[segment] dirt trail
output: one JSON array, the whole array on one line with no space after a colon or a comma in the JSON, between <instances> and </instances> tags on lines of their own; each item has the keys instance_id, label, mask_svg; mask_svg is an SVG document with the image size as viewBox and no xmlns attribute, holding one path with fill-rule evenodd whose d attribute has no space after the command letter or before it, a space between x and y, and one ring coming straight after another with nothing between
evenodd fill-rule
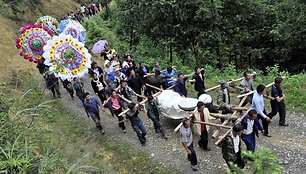
<instances>
[{"instance_id":1,"label":"dirt trail","mask_svg":"<svg viewBox=\"0 0 306 174\"><path fill-rule=\"evenodd\" d=\"M221 149L214 145L215 140L212 140L211 135L209 138L209 144L212 150L211 152L204 152L199 149L196 142L199 137L195 137L194 143L196 147L196 151L198 156L199 165L199 169L197 172L193 172L191 169L184 150L179 141L178 133L172 132L179 122L177 121L162 117L161 122L166 131L166 135L168 136L168 140L162 139L154 130L153 125L144 114L140 115L148 131L147 139L148 139L146 146L141 146L137 138L136 134L131 127L129 122L127 122L127 133L125 134L118 128L117 119L112 117L108 111L104 113L101 111L102 122L106 135L114 139L126 142L132 144L136 149L140 149L148 153L151 157L162 165L167 166L171 166L180 170L185 173L225 173L226 167L224 160L222 158ZM266 146L273 150L280 158L280 163L284 165L285 169L284 173L291 173L298 174L306 172L306 118L304 114L291 112L293 113L288 114L288 123L290 123L290 127L279 127L277 124L278 118L274 119L271 125L271 133L273 137L269 138L262 136L261 135L258 141L258 146ZM63 96L62 103L70 110L78 116L88 120L88 124L94 125L92 120L88 119L81 103L78 99L72 100L71 99L67 92L62 90ZM87 91L93 94L90 84L90 79L86 77L83 79L86 91Z\"/></svg>"}]
</instances>

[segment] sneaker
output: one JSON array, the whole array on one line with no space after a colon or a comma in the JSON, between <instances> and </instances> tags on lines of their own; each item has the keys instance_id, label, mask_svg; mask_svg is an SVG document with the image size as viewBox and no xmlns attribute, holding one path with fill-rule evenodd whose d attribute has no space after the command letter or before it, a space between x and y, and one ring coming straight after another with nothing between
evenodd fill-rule
<instances>
[{"instance_id":1,"label":"sneaker","mask_svg":"<svg viewBox=\"0 0 306 174\"><path fill-rule=\"evenodd\" d=\"M196 165L191 165L191 167L193 171L197 171L198 170Z\"/></svg>"},{"instance_id":2,"label":"sneaker","mask_svg":"<svg viewBox=\"0 0 306 174\"><path fill-rule=\"evenodd\" d=\"M124 128L123 133L126 133L126 130Z\"/></svg>"},{"instance_id":3,"label":"sneaker","mask_svg":"<svg viewBox=\"0 0 306 174\"><path fill-rule=\"evenodd\" d=\"M103 130L101 130L101 134L104 135L105 133L105 131Z\"/></svg>"}]
</instances>

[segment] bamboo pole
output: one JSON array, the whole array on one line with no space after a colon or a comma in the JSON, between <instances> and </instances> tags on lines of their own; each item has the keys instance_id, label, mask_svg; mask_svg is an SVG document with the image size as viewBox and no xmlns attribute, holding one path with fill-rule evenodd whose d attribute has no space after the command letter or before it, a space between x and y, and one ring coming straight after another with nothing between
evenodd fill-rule
<instances>
[{"instance_id":1,"label":"bamboo pole","mask_svg":"<svg viewBox=\"0 0 306 174\"><path fill-rule=\"evenodd\" d=\"M122 112L117 116L121 116L125 114L129 111L130 111L130 109L126 109L126 110ZM137 107L139 104L142 105L148 100L147 97L146 99L142 101L138 104L136 104ZM158 92L152 95L154 97L155 97L159 95L160 95L161 91ZM171 89L176 85L173 85L168 88L166 89Z\"/></svg>"},{"instance_id":2,"label":"bamboo pole","mask_svg":"<svg viewBox=\"0 0 306 174\"><path fill-rule=\"evenodd\" d=\"M145 85L154 89L161 91L163 91L163 89L157 87L146 83Z\"/></svg>"},{"instance_id":3,"label":"bamboo pole","mask_svg":"<svg viewBox=\"0 0 306 174\"><path fill-rule=\"evenodd\" d=\"M228 81L227 84L231 84L229 83L240 81L244 79L244 77L242 77L240 78ZM222 85L218 85L216 86L215 86L205 90L205 92L207 92L218 88ZM256 72L255 72L250 75L252 76L256 75Z\"/></svg>"},{"instance_id":4,"label":"bamboo pole","mask_svg":"<svg viewBox=\"0 0 306 174\"><path fill-rule=\"evenodd\" d=\"M245 96L240 102L238 106L239 107L241 107L243 103L244 103L247 98L247 96ZM212 136L214 138L216 138L218 136L219 132L219 130L216 130ZM230 116L236 116L238 113L238 111L234 111L234 113ZM225 126L228 122L228 120L226 120L221 124Z\"/></svg>"},{"instance_id":5,"label":"bamboo pole","mask_svg":"<svg viewBox=\"0 0 306 174\"><path fill-rule=\"evenodd\" d=\"M203 124L213 126L224 128L228 129L232 129L231 128L230 126L226 126L218 124L208 122L194 121L194 123L199 124Z\"/></svg>"},{"instance_id":6,"label":"bamboo pole","mask_svg":"<svg viewBox=\"0 0 306 174\"><path fill-rule=\"evenodd\" d=\"M233 128L233 126L224 134L223 134L215 144L216 145L217 145L231 132ZM239 119L237 121L235 124L236 126L236 124L240 124L241 122L251 109L251 108L247 110L243 116Z\"/></svg>"},{"instance_id":7,"label":"bamboo pole","mask_svg":"<svg viewBox=\"0 0 306 174\"><path fill-rule=\"evenodd\" d=\"M256 90L254 90L247 93L243 94L237 96L237 98L239 98L250 95L256 92ZM271 83L265 86L266 88L272 86L274 83L275 82Z\"/></svg>"},{"instance_id":8,"label":"bamboo pole","mask_svg":"<svg viewBox=\"0 0 306 174\"><path fill-rule=\"evenodd\" d=\"M237 116L225 115L222 114L210 113L210 116L217 118L219 118L227 120L234 120L238 118Z\"/></svg>"}]
</instances>

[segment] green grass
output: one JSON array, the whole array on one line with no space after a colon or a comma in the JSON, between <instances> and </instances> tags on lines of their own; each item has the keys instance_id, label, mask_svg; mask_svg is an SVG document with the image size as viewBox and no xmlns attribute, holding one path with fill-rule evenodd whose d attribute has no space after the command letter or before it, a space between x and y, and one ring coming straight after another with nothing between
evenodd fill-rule
<instances>
[{"instance_id":1,"label":"green grass","mask_svg":"<svg viewBox=\"0 0 306 174\"><path fill-rule=\"evenodd\" d=\"M7 84L2 84L1 89L2 98L1 108L5 108L9 107L10 111L1 112L1 125L6 125L1 127L0 136L0 146L3 150L0 149L0 170L8 169L13 173L22 173L26 172L35 173L36 171L40 173L158 173L162 174L175 173L180 173L176 169L164 167L149 158L145 152L126 143L113 140L110 136L102 136L94 127L90 120L78 117L65 108L59 100L53 100L44 95L39 83L31 74L25 74L19 78L15 78ZM7 157L8 152L13 155ZM18 74L22 74L21 70Z\"/></svg>"}]
</instances>

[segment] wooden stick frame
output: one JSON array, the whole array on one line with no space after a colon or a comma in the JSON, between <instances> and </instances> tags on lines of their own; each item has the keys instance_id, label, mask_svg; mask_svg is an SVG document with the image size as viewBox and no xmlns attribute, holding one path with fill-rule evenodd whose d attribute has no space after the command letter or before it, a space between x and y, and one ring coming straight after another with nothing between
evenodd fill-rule
<instances>
[{"instance_id":1,"label":"wooden stick frame","mask_svg":"<svg viewBox=\"0 0 306 174\"><path fill-rule=\"evenodd\" d=\"M229 126L225 126L218 124L208 122L194 121L194 123L199 124L203 124L211 126L219 127L222 128L231 129L231 127Z\"/></svg>"},{"instance_id":2,"label":"wooden stick frame","mask_svg":"<svg viewBox=\"0 0 306 174\"><path fill-rule=\"evenodd\" d=\"M237 96L237 98L239 98L250 95L256 92L256 90L254 90L247 93L243 94ZM265 86L266 88L272 86L274 83L275 82L271 83Z\"/></svg>"}]
</instances>

